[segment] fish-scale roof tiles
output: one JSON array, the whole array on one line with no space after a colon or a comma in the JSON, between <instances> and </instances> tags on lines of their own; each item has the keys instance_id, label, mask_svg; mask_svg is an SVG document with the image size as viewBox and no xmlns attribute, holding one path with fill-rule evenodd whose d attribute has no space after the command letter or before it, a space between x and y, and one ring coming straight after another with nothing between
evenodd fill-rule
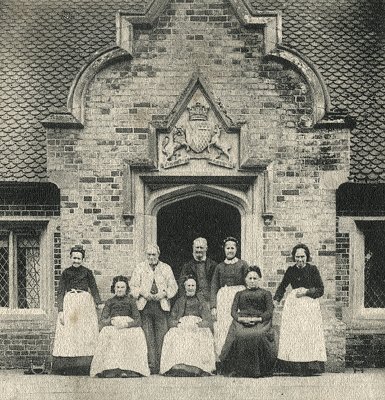
<instances>
[{"instance_id":1,"label":"fish-scale roof tiles","mask_svg":"<svg viewBox=\"0 0 385 400\"><path fill-rule=\"evenodd\" d=\"M352 133L351 161L350 180L358 182L385 182L385 17L385 3L381 0L250 0L254 8L260 11L267 8L282 10L283 43L301 52L315 64L324 78L330 93L332 106L347 109L351 115L357 119L357 126Z\"/></svg>"},{"instance_id":2,"label":"fish-scale roof tiles","mask_svg":"<svg viewBox=\"0 0 385 400\"><path fill-rule=\"evenodd\" d=\"M115 39L115 14L117 9L129 7L132 11L142 11L144 2L137 0L116 1L74 0L70 1L46 0L5 0L0 3L0 63L1 67L0 82L0 152L3 156L0 160L0 181L40 181L46 179L46 142L45 131L40 122L48 115L50 108L65 106L68 93L72 81L87 58L97 50L113 43Z\"/></svg>"},{"instance_id":3,"label":"fish-scale roof tiles","mask_svg":"<svg viewBox=\"0 0 385 400\"><path fill-rule=\"evenodd\" d=\"M69 1L49 0L3 0L0 4L0 66L0 151L3 156L0 160L0 181L40 181L46 179L46 167L45 132L40 121L47 117L50 107L64 107L72 80L89 56L102 48L115 42L115 12L119 9L129 9L133 12L142 12L150 1L136 0L73 0ZM385 31L384 6L382 0L267 0L250 0L251 5L256 11L281 10L283 20L283 43L303 53L316 65L324 78L329 90L333 107L345 108L358 120L352 136L351 180L365 182L385 182Z\"/></svg>"}]
</instances>

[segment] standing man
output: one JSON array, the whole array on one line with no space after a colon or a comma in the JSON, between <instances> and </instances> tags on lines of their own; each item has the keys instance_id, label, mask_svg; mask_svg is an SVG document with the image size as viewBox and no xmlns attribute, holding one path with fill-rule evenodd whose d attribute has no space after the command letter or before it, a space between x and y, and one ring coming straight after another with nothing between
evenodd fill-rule
<instances>
[{"instance_id":1,"label":"standing man","mask_svg":"<svg viewBox=\"0 0 385 400\"><path fill-rule=\"evenodd\" d=\"M148 360L151 373L155 374L159 373L160 361L164 336L168 330L168 317L170 310L170 299L174 297L178 289L171 267L159 260L160 249L156 244L147 246L146 255L147 261L140 263L133 271L130 282L131 294L137 301L137 306L140 312L142 321L142 325L146 338L148 350Z\"/></svg>"},{"instance_id":2,"label":"standing man","mask_svg":"<svg viewBox=\"0 0 385 400\"><path fill-rule=\"evenodd\" d=\"M217 263L206 257L208 247L206 238L200 237L193 240L193 259L183 265L178 282L180 293L184 293L184 288L183 281L185 276L193 274L197 279L198 292L202 294L205 300L208 302L210 301L210 296L211 280Z\"/></svg>"}]
</instances>

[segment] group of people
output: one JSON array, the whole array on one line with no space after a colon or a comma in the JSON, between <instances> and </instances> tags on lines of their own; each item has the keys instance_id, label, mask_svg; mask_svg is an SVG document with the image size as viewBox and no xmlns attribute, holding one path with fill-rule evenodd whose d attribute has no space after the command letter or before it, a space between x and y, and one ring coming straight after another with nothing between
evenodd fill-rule
<instances>
[{"instance_id":1,"label":"group of people","mask_svg":"<svg viewBox=\"0 0 385 400\"><path fill-rule=\"evenodd\" d=\"M121 274L113 279L111 291L114 295L102 306L100 296L92 272L82 265L85 253L81 246L72 247L70 254L72 266L64 270L60 279L58 291L58 318L53 351L53 371L62 374L88 373L92 376L105 377L137 377L159 374L175 376L203 376L218 373L230 376L255 377L271 376L276 365L294 375L309 375L322 372L322 365L326 360L326 355L319 301L325 290L317 267L309 263L310 253L307 245L299 244L291 250L295 264L287 269L273 297L269 291L260 287L262 272L258 266L251 266L237 257L238 243L237 238L227 237L223 243L225 258L219 265L207 257L207 241L203 238L196 238L193 243L193 258L183 266L177 282L170 266L159 260L160 251L158 245L149 245L146 250L146 260L134 268L130 280ZM272 323L274 305L281 301L289 284L293 288L286 298L282 316L278 347ZM97 309L103 307L100 322L102 328L99 334Z\"/></svg>"}]
</instances>

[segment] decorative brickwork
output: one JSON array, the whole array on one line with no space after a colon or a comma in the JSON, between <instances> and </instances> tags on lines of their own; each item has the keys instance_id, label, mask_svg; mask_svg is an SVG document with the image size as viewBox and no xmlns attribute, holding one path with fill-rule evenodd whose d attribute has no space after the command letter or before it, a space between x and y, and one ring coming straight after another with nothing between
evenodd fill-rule
<instances>
[{"instance_id":1,"label":"decorative brickwork","mask_svg":"<svg viewBox=\"0 0 385 400\"><path fill-rule=\"evenodd\" d=\"M349 272L349 250L350 246L349 235L348 233L339 233L337 230L336 237L336 300L340 307L344 307L349 305L349 283L350 279Z\"/></svg>"},{"instance_id":2,"label":"decorative brickwork","mask_svg":"<svg viewBox=\"0 0 385 400\"><path fill-rule=\"evenodd\" d=\"M21 1L5 0L1 16L4 28L1 33L4 46L0 49L4 71L0 78L2 107L0 114L1 131L7 144L11 139L14 147L6 146L2 154L1 171L3 179L41 180L46 178L45 133L39 122L48 116L50 107L64 107L70 85L74 77L90 55L115 42L115 14L118 9L133 12L144 12L148 4L140 0L122 1L116 0L102 1L76 0L70 4L60 1L52 1L49 6L43 1ZM282 35L284 44L299 51L313 61L324 77L329 90L333 106L354 110L354 116L358 116L358 124L353 136L352 159L352 179L360 181L382 181L383 162L380 147L382 142L383 108L379 99L385 85L383 71L384 60L381 43L381 36L383 3L379 0L372 2L361 0L306 1L254 0L249 2L255 11L278 10L282 13ZM211 9L185 10L191 18L214 23L227 23L226 16L216 13L223 6L219 3L210 5ZM204 42L202 33L186 32L186 40ZM248 54L247 45L238 49ZM169 8L168 14L176 12ZM377 168L370 167L373 161ZM216 62L223 62L218 56ZM11 82L19 82L16 86ZM102 112L108 112L108 107Z\"/></svg>"},{"instance_id":3,"label":"decorative brickwork","mask_svg":"<svg viewBox=\"0 0 385 400\"><path fill-rule=\"evenodd\" d=\"M346 341L346 367L352 367L356 364L362 363L365 368L385 368L385 334L360 334L348 333Z\"/></svg>"},{"instance_id":4,"label":"decorative brickwork","mask_svg":"<svg viewBox=\"0 0 385 400\"><path fill-rule=\"evenodd\" d=\"M229 4L214 3L210 5L200 1L181 3L172 1L158 21L154 30L136 29L132 61L119 61L99 73L86 95L85 130L66 130L65 135L59 130L48 130L48 167L53 180L62 187L62 212L68 222L81 216L84 228L65 232L63 246L69 248L72 242L80 241L92 245L93 253L90 265L112 253L116 262L106 261L106 265L127 265L127 270L131 269L124 244L132 242L132 234L121 218L123 179L121 173L124 162L137 163L146 158L148 151L148 124L154 121L158 124L167 117L197 69L206 78L214 95L233 122L243 124L242 150L245 158L263 161L276 159L283 164L289 163L286 182L296 167L297 154L307 154L306 159L299 161L304 167L303 175L312 174L315 168L322 170L346 168L347 146L336 131L321 133L304 132L298 135L296 128L302 124L302 118L312 114L312 99L305 80L286 62L262 58L262 31L242 28ZM296 181L299 175L292 179L295 189L283 188L279 194L280 208L292 206L290 198L299 194ZM71 185L78 181L78 193ZM314 171L315 181L319 179L318 173ZM66 173L60 176L63 165ZM145 89L155 87L156 91ZM61 229L66 230L65 222ZM308 189L303 188L301 195Z\"/></svg>"},{"instance_id":5,"label":"decorative brickwork","mask_svg":"<svg viewBox=\"0 0 385 400\"><path fill-rule=\"evenodd\" d=\"M252 171L256 166L269 165L270 211L274 217L271 226L263 226L263 220L259 220L261 237L253 239L261 246L259 260L264 270L264 283L271 291L275 290L290 260L290 249L299 241L308 243L325 283L325 295L322 302L329 359L328 370L343 370L345 342L344 324L335 318L335 253L335 190L349 173L349 130L340 124L316 129L311 127L314 120L314 100L307 78L289 61L263 56L263 31L258 28L250 29L242 26L228 3L195 0L191 2L170 2L153 29L135 28L132 46L132 58L120 56L100 70L89 83L82 98L82 129L65 125L58 129L46 124L48 139L48 175L61 188L61 244L64 255L75 242L86 246L86 265L93 269L103 298L108 297L111 278L118 273L130 274L136 262L134 243L141 241L136 230L139 214L133 224L122 219L127 194L124 170L127 165L157 165L153 129L172 129L168 122L177 123L179 117L173 116L174 109L183 116L183 94L188 93L189 83L197 73L204 78L204 89L218 106L221 113L235 126L240 126L240 161ZM191 168L199 176L199 160L190 159L190 167L175 166L160 171L166 177ZM231 170L216 166L217 172L225 177L232 174ZM243 247L255 247L246 236ZM143 192L157 190L150 186ZM144 200L137 194L135 202ZM263 178L261 172L255 172L257 177ZM132 186L131 194L138 189ZM135 185L135 178L129 185Z\"/></svg>"},{"instance_id":6,"label":"decorative brickwork","mask_svg":"<svg viewBox=\"0 0 385 400\"><path fill-rule=\"evenodd\" d=\"M25 368L29 367L31 361L36 364L39 364L45 361L49 363L51 356L51 337L52 335L50 329L44 328L38 323L29 322L27 330L25 326L19 327L20 331L18 329L10 330L0 333L0 368Z\"/></svg>"},{"instance_id":7,"label":"decorative brickwork","mask_svg":"<svg viewBox=\"0 0 385 400\"><path fill-rule=\"evenodd\" d=\"M53 248L54 254L54 277L55 293L57 292L61 271L62 256L61 251L61 236L60 232L55 232L54 235L54 244Z\"/></svg>"},{"instance_id":8,"label":"decorative brickwork","mask_svg":"<svg viewBox=\"0 0 385 400\"><path fill-rule=\"evenodd\" d=\"M56 291L62 269L67 267L69 248L77 242L86 247L85 265L93 270L103 299L108 298L111 278L119 272L129 276L147 237L138 237L143 231L152 237L157 213L162 204L160 191L188 184L190 189L175 195L175 199L193 197L194 188L202 195L230 203L239 209L244 229L246 219L256 227L252 235L245 236L242 245L263 268L263 285L274 292L291 260L289 251L298 241L307 243L325 284L325 294L321 301L328 356L327 370L342 371L344 366L346 329L342 318L351 297L350 255L351 236L336 226L336 189L349 178L355 181L383 181L384 169L381 149L383 120L379 98L383 81L383 57L380 53L379 24L375 25L376 2L370 7L361 0L333 1L250 1L256 11L247 23L237 13L234 6L244 4L239 0L174 0L151 3L150 16L143 14L149 4L138 1L73 1L71 5L54 0L50 3L6 0L0 17L11 23L12 29L1 30L6 44L2 49L5 71L0 78L0 99L5 105L0 111L0 135L6 144L0 164L1 180L50 181L60 187L60 200L44 201L38 196L31 201L14 193L0 199L0 217L27 217L58 218L58 223L51 231L53 246L53 285ZM208 137L196 143L189 165L174 161L179 150L162 148L169 164L162 168L160 157L162 147L155 141L169 134L179 121L194 94L189 85L197 77L206 83L198 85L210 108L211 120L223 121L221 127L237 156L225 165L223 161L202 166L199 146L208 146ZM27 321L5 327L0 336L4 367L28 365L30 357L48 356L55 315L51 314L46 322ZM283 33L277 24L273 43L261 25L252 23L252 17L268 10L280 22L278 11L282 11ZM374 345L377 335L362 337L350 333L348 337L348 359ZM348 107L358 119L356 128L346 112L339 107ZM118 26L118 39L115 45L115 13L122 9ZM339 215L356 215L341 207ZM275 319L278 326L281 311L279 307ZM273 47L280 42L281 32L284 46Z\"/></svg>"}]
</instances>

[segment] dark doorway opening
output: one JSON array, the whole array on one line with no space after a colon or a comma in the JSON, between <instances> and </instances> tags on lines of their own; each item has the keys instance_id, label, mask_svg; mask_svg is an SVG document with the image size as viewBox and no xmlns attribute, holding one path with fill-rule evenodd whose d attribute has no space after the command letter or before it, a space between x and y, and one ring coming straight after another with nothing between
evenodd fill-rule
<instances>
[{"instance_id":1,"label":"dark doorway opening","mask_svg":"<svg viewBox=\"0 0 385 400\"><path fill-rule=\"evenodd\" d=\"M228 236L234 236L240 240L241 234L241 216L238 210L234 207L228 204L212 199L201 196L196 196L167 205L159 210L157 217L157 239L161 252L160 259L168 264L172 267L176 279L178 279L182 265L192 257L192 243L195 238L200 237L206 237L208 244L208 256L218 262L223 261L224 255L222 248L222 240ZM240 256L240 247L238 250Z\"/></svg>"}]
</instances>

